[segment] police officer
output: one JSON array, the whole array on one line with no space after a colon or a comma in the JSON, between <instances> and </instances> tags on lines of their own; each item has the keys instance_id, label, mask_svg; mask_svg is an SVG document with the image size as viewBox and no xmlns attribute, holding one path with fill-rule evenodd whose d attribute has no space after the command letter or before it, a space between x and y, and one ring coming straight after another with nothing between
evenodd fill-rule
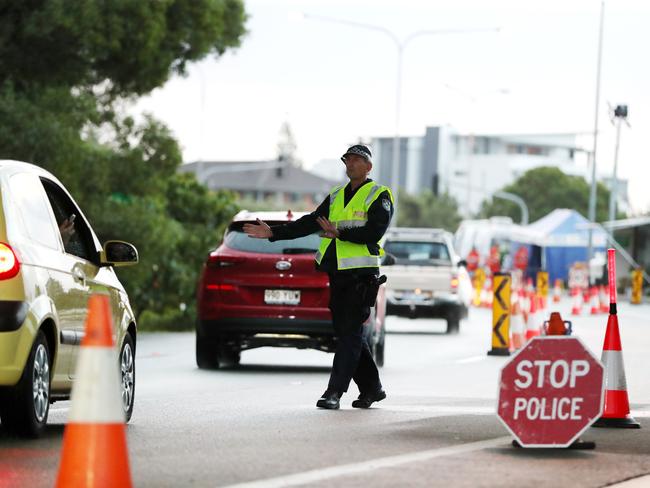
<instances>
[{"instance_id":1,"label":"police officer","mask_svg":"<svg viewBox=\"0 0 650 488\"><path fill-rule=\"evenodd\" d=\"M379 378L379 374L363 329L377 294L380 257L383 253L378 243L389 225L393 212L393 197L390 189L369 179L368 175L372 168L372 157L370 149L364 145L353 145L341 156L349 181L346 185L335 187L315 211L293 222L271 227L259 219L256 224L245 224L243 230L251 237L268 239L272 241L298 238L321 230L322 241L316 256L316 268L328 273L330 282L330 307L337 343L328 388L317 402L317 408L338 409L340 399L353 378L361 394L351 405L356 408L367 408L386 397Z\"/></svg>"}]
</instances>

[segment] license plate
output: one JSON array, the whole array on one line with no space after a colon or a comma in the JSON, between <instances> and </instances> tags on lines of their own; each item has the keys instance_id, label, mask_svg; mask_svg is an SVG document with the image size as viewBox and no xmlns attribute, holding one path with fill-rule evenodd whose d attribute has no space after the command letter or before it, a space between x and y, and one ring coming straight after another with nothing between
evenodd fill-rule
<instances>
[{"instance_id":1,"label":"license plate","mask_svg":"<svg viewBox=\"0 0 650 488\"><path fill-rule=\"evenodd\" d=\"M298 290L271 290L267 289L265 292L264 299L266 304L279 304L296 305L300 303L300 298L301 292Z\"/></svg>"}]
</instances>

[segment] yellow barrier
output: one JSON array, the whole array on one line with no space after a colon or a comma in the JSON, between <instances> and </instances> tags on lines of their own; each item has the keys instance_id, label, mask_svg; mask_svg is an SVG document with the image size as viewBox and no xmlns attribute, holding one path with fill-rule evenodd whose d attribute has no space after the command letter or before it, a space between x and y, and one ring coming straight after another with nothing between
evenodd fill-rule
<instances>
[{"instance_id":1,"label":"yellow barrier","mask_svg":"<svg viewBox=\"0 0 650 488\"><path fill-rule=\"evenodd\" d=\"M490 355L505 356L510 355L510 310L511 288L511 279L509 274L505 273L496 273L494 276L494 290L492 326L492 349L486 354Z\"/></svg>"},{"instance_id":2,"label":"yellow barrier","mask_svg":"<svg viewBox=\"0 0 650 488\"><path fill-rule=\"evenodd\" d=\"M643 273L641 269L637 269L632 271L632 289L631 304L641 304L642 291L643 287Z\"/></svg>"}]
</instances>

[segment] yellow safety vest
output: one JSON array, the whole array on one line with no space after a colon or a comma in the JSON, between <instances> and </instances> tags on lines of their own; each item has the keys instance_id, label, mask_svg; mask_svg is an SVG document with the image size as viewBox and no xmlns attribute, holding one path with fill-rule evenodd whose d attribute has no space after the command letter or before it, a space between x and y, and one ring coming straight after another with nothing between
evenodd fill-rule
<instances>
[{"instance_id":1,"label":"yellow safety vest","mask_svg":"<svg viewBox=\"0 0 650 488\"><path fill-rule=\"evenodd\" d=\"M344 185L333 189L330 194L329 220L336 225L337 229L357 227L362 227L367 223L368 209L372 204L384 191L388 191L392 203L394 199L389 188L371 181L359 188L348 204L344 204ZM360 268L379 267L380 257L384 255L384 251L378 243L379 255L371 254L366 244L361 244L335 239L337 269L342 270ZM316 255L316 261L319 265L332 240L328 238L322 238L319 250Z\"/></svg>"}]
</instances>

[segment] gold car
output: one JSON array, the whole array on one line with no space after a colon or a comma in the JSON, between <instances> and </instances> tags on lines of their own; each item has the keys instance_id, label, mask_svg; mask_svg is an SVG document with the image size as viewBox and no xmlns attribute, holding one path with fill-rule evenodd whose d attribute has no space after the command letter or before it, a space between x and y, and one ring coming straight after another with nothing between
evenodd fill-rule
<instances>
[{"instance_id":1,"label":"gold car","mask_svg":"<svg viewBox=\"0 0 650 488\"><path fill-rule=\"evenodd\" d=\"M116 343L119 347L119 365L122 381L122 403L127 421L131 416L134 401L136 324L127 295L112 266L136 264L138 260L137 249L130 244L119 241L108 241L101 245L86 218L65 188L52 174L36 166L21 162L0 160L0 417L3 427L13 434L35 437L42 432L47 421L50 403L68 398L74 379L79 347L83 335L89 295L96 293L108 294L110 298Z\"/></svg>"}]
</instances>

